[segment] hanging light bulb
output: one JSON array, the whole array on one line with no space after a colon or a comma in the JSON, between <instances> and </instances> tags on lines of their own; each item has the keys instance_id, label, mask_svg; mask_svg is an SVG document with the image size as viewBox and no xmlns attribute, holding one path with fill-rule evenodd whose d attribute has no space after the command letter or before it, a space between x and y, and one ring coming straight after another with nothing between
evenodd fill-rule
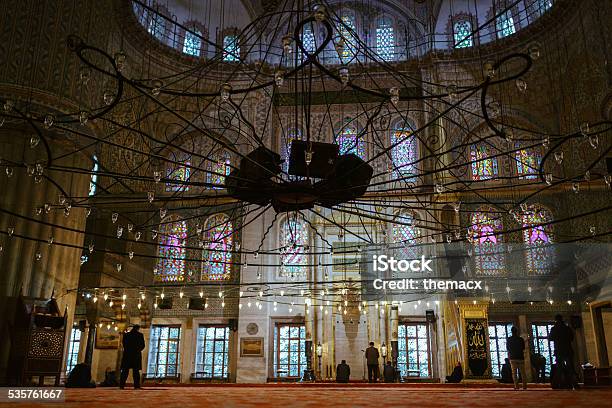
<instances>
[{"instance_id":1,"label":"hanging light bulb","mask_svg":"<svg viewBox=\"0 0 612 408\"><path fill-rule=\"evenodd\" d=\"M532 60L535 60L539 59L540 55L540 48L539 43L535 42L531 44L528 49L528 53Z\"/></svg>"},{"instance_id":2,"label":"hanging light bulb","mask_svg":"<svg viewBox=\"0 0 612 408\"><path fill-rule=\"evenodd\" d=\"M122 72L125 70L127 57L126 54L122 51L120 51L114 54L114 61L118 72Z\"/></svg>"},{"instance_id":3,"label":"hanging light bulb","mask_svg":"<svg viewBox=\"0 0 612 408\"><path fill-rule=\"evenodd\" d=\"M496 75L496 72L494 66L494 62L492 61L486 61L484 65L484 71L486 76L491 79Z\"/></svg>"},{"instance_id":4,"label":"hanging light bulb","mask_svg":"<svg viewBox=\"0 0 612 408\"><path fill-rule=\"evenodd\" d=\"M111 217L112 223L116 223L118 219L119 214L117 213L112 213L112 216Z\"/></svg>"},{"instance_id":5,"label":"hanging light bulb","mask_svg":"<svg viewBox=\"0 0 612 408\"><path fill-rule=\"evenodd\" d=\"M220 94L221 100L225 102L229 100L232 89L232 87L229 83L225 83L221 85L220 90Z\"/></svg>"},{"instance_id":6,"label":"hanging light bulb","mask_svg":"<svg viewBox=\"0 0 612 408\"><path fill-rule=\"evenodd\" d=\"M326 20L327 19L327 15L325 6L321 5L317 5L315 9L314 16L315 20L318 22L322 22Z\"/></svg>"},{"instance_id":7,"label":"hanging light bulb","mask_svg":"<svg viewBox=\"0 0 612 408\"><path fill-rule=\"evenodd\" d=\"M560 164L563 162L564 155L563 151L562 151L559 150L554 152L554 158L557 163Z\"/></svg>"},{"instance_id":8,"label":"hanging light bulb","mask_svg":"<svg viewBox=\"0 0 612 408\"><path fill-rule=\"evenodd\" d=\"M398 105L400 98L399 96L400 94L399 88L395 87L391 87L389 91L390 95L390 100L393 105L396 106Z\"/></svg>"},{"instance_id":9,"label":"hanging light bulb","mask_svg":"<svg viewBox=\"0 0 612 408\"><path fill-rule=\"evenodd\" d=\"M343 85L347 85L349 81L349 71L347 67L341 67L339 70L339 75L341 82Z\"/></svg>"},{"instance_id":10,"label":"hanging light bulb","mask_svg":"<svg viewBox=\"0 0 612 408\"><path fill-rule=\"evenodd\" d=\"M164 85L162 81L158 79L156 79L151 82L151 94L154 96L158 96L161 92L162 89Z\"/></svg>"},{"instance_id":11,"label":"hanging light bulb","mask_svg":"<svg viewBox=\"0 0 612 408\"><path fill-rule=\"evenodd\" d=\"M161 171L156 170L156 171L153 172L153 176L154 180L156 183L160 182L162 174Z\"/></svg>"},{"instance_id":12,"label":"hanging light bulb","mask_svg":"<svg viewBox=\"0 0 612 408\"><path fill-rule=\"evenodd\" d=\"M284 81L284 71L280 69L279 69L275 72L274 77L275 85L279 87L283 85Z\"/></svg>"},{"instance_id":13,"label":"hanging light bulb","mask_svg":"<svg viewBox=\"0 0 612 408\"><path fill-rule=\"evenodd\" d=\"M138 309L141 309L142 305L140 301L139 301L137 305Z\"/></svg>"},{"instance_id":14,"label":"hanging light bulb","mask_svg":"<svg viewBox=\"0 0 612 408\"><path fill-rule=\"evenodd\" d=\"M203 298L204 293L203 292L201 289L199 293L200 298Z\"/></svg>"},{"instance_id":15,"label":"hanging light bulb","mask_svg":"<svg viewBox=\"0 0 612 408\"><path fill-rule=\"evenodd\" d=\"M313 155L313 151L309 148L307 151L306 149L304 153L305 155L305 161L306 165L310 165L312 161Z\"/></svg>"},{"instance_id":16,"label":"hanging light bulb","mask_svg":"<svg viewBox=\"0 0 612 408\"><path fill-rule=\"evenodd\" d=\"M286 34L288 35L283 36L282 41L284 52L285 54L289 54L292 53L292 47L293 39L291 35L290 34Z\"/></svg>"},{"instance_id":17,"label":"hanging light bulb","mask_svg":"<svg viewBox=\"0 0 612 408\"><path fill-rule=\"evenodd\" d=\"M515 84L518 90L522 93L524 93L525 92L527 88L527 84L526 81L520 78L518 78L517 80L516 78Z\"/></svg>"},{"instance_id":18,"label":"hanging light bulb","mask_svg":"<svg viewBox=\"0 0 612 408\"><path fill-rule=\"evenodd\" d=\"M184 297L184 293L182 289L179 293L179 297L182 299Z\"/></svg>"}]
</instances>

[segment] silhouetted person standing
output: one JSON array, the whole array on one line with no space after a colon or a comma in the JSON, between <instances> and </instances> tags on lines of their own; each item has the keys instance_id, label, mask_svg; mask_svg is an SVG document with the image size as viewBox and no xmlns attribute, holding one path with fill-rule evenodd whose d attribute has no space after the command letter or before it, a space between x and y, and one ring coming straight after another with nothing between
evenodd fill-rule
<instances>
[{"instance_id":1,"label":"silhouetted person standing","mask_svg":"<svg viewBox=\"0 0 612 408\"><path fill-rule=\"evenodd\" d=\"M131 368L134 382L134 388L136 389L140 388L140 371L142 367L142 358L141 353L145 346L144 338L143 334L139 332L140 325L134 325L131 331L123 335L123 354L121 364L120 387L122 390L124 387L130 370Z\"/></svg>"},{"instance_id":2,"label":"silhouetted person standing","mask_svg":"<svg viewBox=\"0 0 612 408\"><path fill-rule=\"evenodd\" d=\"M336 374L336 382L341 383L347 383L349 382L350 374L350 368L348 364L346 364L346 360L342 360L340 364L337 365Z\"/></svg>"},{"instance_id":3,"label":"silhouetted person standing","mask_svg":"<svg viewBox=\"0 0 612 408\"><path fill-rule=\"evenodd\" d=\"M505 358L505 363L502 365L501 370L501 379L498 381L501 383L513 383L512 371L509 358Z\"/></svg>"},{"instance_id":4,"label":"silhouetted person standing","mask_svg":"<svg viewBox=\"0 0 612 408\"><path fill-rule=\"evenodd\" d=\"M391 383L395 382L395 377L396 373L391 361L388 361L384 368L383 372L383 376L385 383Z\"/></svg>"},{"instance_id":5,"label":"silhouetted person standing","mask_svg":"<svg viewBox=\"0 0 612 408\"><path fill-rule=\"evenodd\" d=\"M574 338L573 331L565 324L561 315L555 315L555 324L550 331L548 338L549 340L554 342L554 352L556 359L556 370L562 371L563 385L571 388L575 386L575 373L573 365L573 355L572 342Z\"/></svg>"},{"instance_id":6,"label":"silhouetted person standing","mask_svg":"<svg viewBox=\"0 0 612 408\"><path fill-rule=\"evenodd\" d=\"M514 325L511 330L511 335L507 340L507 348L512 374L513 381L515 390L518 390L519 374L521 378L524 390L527 390L527 380L525 368L525 358L524 360L525 342L518 334L518 330Z\"/></svg>"},{"instance_id":7,"label":"silhouetted person standing","mask_svg":"<svg viewBox=\"0 0 612 408\"><path fill-rule=\"evenodd\" d=\"M378 381L377 380L378 365L379 353L378 349L374 347L374 342L370 342L368 347L365 352L365 356L368 370L368 379L370 383Z\"/></svg>"}]
</instances>

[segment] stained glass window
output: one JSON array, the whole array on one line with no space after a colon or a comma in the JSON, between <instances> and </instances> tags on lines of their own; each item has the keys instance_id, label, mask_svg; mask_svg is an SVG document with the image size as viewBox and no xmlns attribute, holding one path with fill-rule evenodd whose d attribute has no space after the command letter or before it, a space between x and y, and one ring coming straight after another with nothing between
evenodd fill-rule
<instances>
[{"instance_id":1,"label":"stained glass window","mask_svg":"<svg viewBox=\"0 0 612 408\"><path fill-rule=\"evenodd\" d=\"M418 140L412 133L411 126L403 125L398 125L391 133L391 145L394 146L391 151L391 156L394 169L394 178L401 179L408 182L414 181L417 174L416 162L418 159L418 148L417 150Z\"/></svg>"},{"instance_id":2,"label":"stained glass window","mask_svg":"<svg viewBox=\"0 0 612 408\"><path fill-rule=\"evenodd\" d=\"M276 377L301 377L307 366L305 336L306 332L305 325L301 324L276 324L274 328L274 373Z\"/></svg>"},{"instance_id":3,"label":"stained glass window","mask_svg":"<svg viewBox=\"0 0 612 408\"><path fill-rule=\"evenodd\" d=\"M541 15L547 11L551 8L553 4L553 0L535 0L534 5L533 5L537 10L538 14Z\"/></svg>"},{"instance_id":4,"label":"stained glass window","mask_svg":"<svg viewBox=\"0 0 612 408\"><path fill-rule=\"evenodd\" d=\"M420 257L420 250L418 246L420 236L420 232L416 225L416 220L413 214L405 212L399 214L394 220L391 233L397 259L416 259ZM391 278L399 277L400 272L393 271Z\"/></svg>"},{"instance_id":5,"label":"stained glass window","mask_svg":"<svg viewBox=\"0 0 612 408\"><path fill-rule=\"evenodd\" d=\"M316 45L315 36L311 24L306 24L303 28L301 35L301 39L304 49L309 53L313 53L316 49ZM305 60L305 56L302 53L301 49L298 48L299 56L299 60L301 61Z\"/></svg>"},{"instance_id":6,"label":"stained glass window","mask_svg":"<svg viewBox=\"0 0 612 408\"><path fill-rule=\"evenodd\" d=\"M233 226L227 215L223 214L218 214L209 218L205 224L204 229L206 247L203 253L203 261L202 280L224 280L229 279L231 271L232 260L233 232Z\"/></svg>"},{"instance_id":7,"label":"stained glass window","mask_svg":"<svg viewBox=\"0 0 612 408\"><path fill-rule=\"evenodd\" d=\"M165 188L166 192L187 191L189 190L189 186L185 183L189 181L191 173L191 164L190 159L182 159L173 154L166 170L166 177L167 179Z\"/></svg>"},{"instance_id":8,"label":"stained glass window","mask_svg":"<svg viewBox=\"0 0 612 408\"><path fill-rule=\"evenodd\" d=\"M471 234L470 239L474 247L475 263L477 273L483 275L496 275L504 273L505 265L505 258L503 249L501 245L501 236L495 235L503 230L502 222L499 216L494 215L483 212L474 212L471 218Z\"/></svg>"},{"instance_id":9,"label":"stained glass window","mask_svg":"<svg viewBox=\"0 0 612 408\"><path fill-rule=\"evenodd\" d=\"M66 360L66 375L68 375L76 365L78 362L78 357L80 348L80 344L82 332L78 328L74 327L71 330L70 340L68 346L68 352Z\"/></svg>"},{"instance_id":10,"label":"stained glass window","mask_svg":"<svg viewBox=\"0 0 612 408\"><path fill-rule=\"evenodd\" d=\"M539 150L531 148L527 149L522 149L515 152L515 157L516 163L517 173L520 179L537 179L539 172L540 165L541 161L541 156Z\"/></svg>"},{"instance_id":11,"label":"stained glass window","mask_svg":"<svg viewBox=\"0 0 612 408\"><path fill-rule=\"evenodd\" d=\"M154 378L177 377L180 372L179 368L180 352L180 326L169 326L155 325L151 327L150 335L147 377Z\"/></svg>"},{"instance_id":12,"label":"stained glass window","mask_svg":"<svg viewBox=\"0 0 612 408\"><path fill-rule=\"evenodd\" d=\"M426 323L407 323L398 325L398 357L397 366L402 377L430 377L431 369L430 362L429 339L429 331Z\"/></svg>"},{"instance_id":13,"label":"stained glass window","mask_svg":"<svg viewBox=\"0 0 612 408\"><path fill-rule=\"evenodd\" d=\"M533 343L531 350L536 354L542 355L546 359L545 368L545 372L550 375L551 371L551 366L553 361L554 351L554 342L547 339L554 324L552 323L532 323L532 334L531 339Z\"/></svg>"},{"instance_id":14,"label":"stained glass window","mask_svg":"<svg viewBox=\"0 0 612 408\"><path fill-rule=\"evenodd\" d=\"M187 225L185 221L177 219L173 217L167 217L163 219L158 232L159 238L157 270L155 276L155 281L162 282L175 282L184 280L185 266L187 230Z\"/></svg>"},{"instance_id":15,"label":"stained glass window","mask_svg":"<svg viewBox=\"0 0 612 408\"><path fill-rule=\"evenodd\" d=\"M341 18L341 23L338 28L338 34L336 37L336 42L340 40L341 38L344 39L344 46L339 56L342 63L347 63L352 61L356 53L358 42L356 35L356 29L353 15L344 14Z\"/></svg>"},{"instance_id":16,"label":"stained glass window","mask_svg":"<svg viewBox=\"0 0 612 408\"><path fill-rule=\"evenodd\" d=\"M207 179L207 183L212 184L206 188L216 189L220 189L224 188L225 184L225 178L230 174L231 170L231 163L230 156L228 152L224 151L224 152L215 155L207 164L208 168Z\"/></svg>"},{"instance_id":17,"label":"stained glass window","mask_svg":"<svg viewBox=\"0 0 612 408\"><path fill-rule=\"evenodd\" d=\"M461 20L454 23L454 38L455 48L464 48L473 46L472 27L472 23L468 20Z\"/></svg>"},{"instance_id":18,"label":"stained glass window","mask_svg":"<svg viewBox=\"0 0 612 408\"><path fill-rule=\"evenodd\" d=\"M516 32L511 10L507 10L502 14L498 16L496 22L496 26L499 39L500 38L506 37L515 33Z\"/></svg>"},{"instance_id":19,"label":"stained glass window","mask_svg":"<svg viewBox=\"0 0 612 408\"><path fill-rule=\"evenodd\" d=\"M339 151L340 155L353 153L354 154L363 159L365 158L365 143L362 137L358 137L356 129L352 126L346 125L336 137L336 142L339 146Z\"/></svg>"},{"instance_id":20,"label":"stained glass window","mask_svg":"<svg viewBox=\"0 0 612 408\"><path fill-rule=\"evenodd\" d=\"M284 161L282 165L283 171L288 172L289 166L289 160L291 153L291 145L294 140L302 140L303 137L300 129L290 128L281 138L281 156Z\"/></svg>"},{"instance_id":21,"label":"stained glass window","mask_svg":"<svg viewBox=\"0 0 612 408\"><path fill-rule=\"evenodd\" d=\"M239 48L238 37L235 35L226 35L223 39L223 61L234 62L239 61L240 47Z\"/></svg>"},{"instance_id":22,"label":"stained glass window","mask_svg":"<svg viewBox=\"0 0 612 408\"><path fill-rule=\"evenodd\" d=\"M159 14L154 12L152 13L148 28L148 32L153 36L159 40L163 38L165 27L165 21L163 17Z\"/></svg>"},{"instance_id":23,"label":"stained glass window","mask_svg":"<svg viewBox=\"0 0 612 408\"><path fill-rule=\"evenodd\" d=\"M229 343L229 326L209 326L199 325L197 333L197 340L195 374L195 378L204 378L227 379L228 375Z\"/></svg>"},{"instance_id":24,"label":"stained glass window","mask_svg":"<svg viewBox=\"0 0 612 408\"><path fill-rule=\"evenodd\" d=\"M280 272L281 276L288 276L293 277L298 276L302 276L306 274L308 259L305 248L308 244L309 240L309 232L307 223L304 221L292 216L288 216L283 222L280 230L281 260L281 265Z\"/></svg>"},{"instance_id":25,"label":"stained glass window","mask_svg":"<svg viewBox=\"0 0 612 408\"><path fill-rule=\"evenodd\" d=\"M471 160L472 176L473 180L477 181L490 179L498 176L498 166L496 157L491 157L490 149L483 144L471 146Z\"/></svg>"},{"instance_id":26,"label":"stained glass window","mask_svg":"<svg viewBox=\"0 0 612 408\"><path fill-rule=\"evenodd\" d=\"M183 47L183 53L196 57L200 56L202 41L201 39L202 33L200 30L194 28L194 29L185 32L185 37Z\"/></svg>"},{"instance_id":27,"label":"stained glass window","mask_svg":"<svg viewBox=\"0 0 612 408\"><path fill-rule=\"evenodd\" d=\"M497 378L501 377L501 370L502 366L505 362L505 359L508 358L507 345L507 339L511 334L512 323L505 322L503 323L489 323L488 330L489 328L489 339L491 358L492 377Z\"/></svg>"},{"instance_id":28,"label":"stained glass window","mask_svg":"<svg viewBox=\"0 0 612 408\"><path fill-rule=\"evenodd\" d=\"M393 23L391 19L387 18L381 18L376 29L376 47L377 53L384 61L393 61L395 58L395 39Z\"/></svg>"},{"instance_id":29,"label":"stained glass window","mask_svg":"<svg viewBox=\"0 0 612 408\"><path fill-rule=\"evenodd\" d=\"M95 195L97 187L97 180L99 168L99 164L96 156L94 154L93 159L93 166L90 181L89 187L89 191L88 195L91 196Z\"/></svg>"},{"instance_id":30,"label":"stained glass window","mask_svg":"<svg viewBox=\"0 0 612 408\"><path fill-rule=\"evenodd\" d=\"M522 215L523 233L523 240L525 245L526 263L528 273L532 275L547 274L551 272L554 254L554 249L552 245L552 231L550 225L541 225L551 221L552 217L549 211L541 207L536 206L532 206Z\"/></svg>"}]
</instances>

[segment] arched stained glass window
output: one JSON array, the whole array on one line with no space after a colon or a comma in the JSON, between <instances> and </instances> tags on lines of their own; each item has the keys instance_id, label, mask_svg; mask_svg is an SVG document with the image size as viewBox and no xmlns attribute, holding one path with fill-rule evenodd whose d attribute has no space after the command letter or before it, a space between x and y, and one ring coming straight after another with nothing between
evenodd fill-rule
<instances>
[{"instance_id":1,"label":"arched stained glass window","mask_svg":"<svg viewBox=\"0 0 612 408\"><path fill-rule=\"evenodd\" d=\"M342 63L348 63L352 61L356 54L358 46L358 40L356 32L355 20L353 14L343 14L341 17L341 24L338 24L338 34L335 39L337 43L341 38L344 39L344 46L339 56Z\"/></svg>"},{"instance_id":2,"label":"arched stained glass window","mask_svg":"<svg viewBox=\"0 0 612 408\"><path fill-rule=\"evenodd\" d=\"M503 38L513 34L516 32L514 21L511 10L508 10L503 13L497 17L496 24L498 38Z\"/></svg>"},{"instance_id":3,"label":"arched stained glass window","mask_svg":"<svg viewBox=\"0 0 612 408\"><path fill-rule=\"evenodd\" d=\"M504 249L501 244L501 236L495 234L500 233L503 229L503 225L500 216L480 211L472 214L471 219L471 233L469 238L473 245L474 251L474 257L477 275L499 275L504 274L505 264L505 260Z\"/></svg>"},{"instance_id":4,"label":"arched stained glass window","mask_svg":"<svg viewBox=\"0 0 612 408\"><path fill-rule=\"evenodd\" d=\"M223 214L218 214L209 218L206 222L204 228L206 247L203 253L203 259L202 280L226 280L230 278L232 261L233 235L233 226L227 215Z\"/></svg>"},{"instance_id":5,"label":"arched stained glass window","mask_svg":"<svg viewBox=\"0 0 612 408\"><path fill-rule=\"evenodd\" d=\"M301 35L301 39L304 49L309 53L313 53L316 49L316 44L314 32L312 28L311 24L305 24L303 28ZM299 59L301 61L305 60L305 57L300 49L298 47Z\"/></svg>"},{"instance_id":6,"label":"arched stained glass window","mask_svg":"<svg viewBox=\"0 0 612 408\"><path fill-rule=\"evenodd\" d=\"M365 158L365 143L362 137L358 137L356 128L351 125L347 125L342 128L341 133L336 136L336 142L339 146L339 154L348 154L352 153L363 159Z\"/></svg>"},{"instance_id":7,"label":"arched stained glass window","mask_svg":"<svg viewBox=\"0 0 612 408\"><path fill-rule=\"evenodd\" d=\"M299 128L288 128L285 134L281 135L281 144L280 149L281 153L281 157L284 161L282 165L283 171L288 172L289 166L289 160L291 153L291 145L294 140L302 140L303 135Z\"/></svg>"},{"instance_id":8,"label":"arched stained glass window","mask_svg":"<svg viewBox=\"0 0 612 408\"><path fill-rule=\"evenodd\" d=\"M552 216L548 210L539 206L531 206L527 211L522 214L523 234L523 239L525 247L526 264L529 275L535 275L550 274L553 265L554 249L552 245L553 240L552 233L552 227L549 225L542 225L552 221Z\"/></svg>"},{"instance_id":9,"label":"arched stained glass window","mask_svg":"<svg viewBox=\"0 0 612 408\"><path fill-rule=\"evenodd\" d=\"M455 48L462 48L473 47L472 25L470 20L461 20L454 23L453 30Z\"/></svg>"},{"instance_id":10,"label":"arched stained glass window","mask_svg":"<svg viewBox=\"0 0 612 408\"><path fill-rule=\"evenodd\" d=\"M305 275L307 270L308 259L305 248L308 244L309 240L309 233L308 224L304 221L293 216L288 216L282 223L280 228L281 262L280 275L292 277Z\"/></svg>"},{"instance_id":11,"label":"arched stained glass window","mask_svg":"<svg viewBox=\"0 0 612 408\"><path fill-rule=\"evenodd\" d=\"M478 181L490 179L494 178L498 176L498 165L496 157L490 157L491 155L490 148L483 144L471 145L471 162L472 176L473 180Z\"/></svg>"},{"instance_id":12,"label":"arched stained glass window","mask_svg":"<svg viewBox=\"0 0 612 408\"><path fill-rule=\"evenodd\" d=\"M420 258L420 250L418 246L420 235L420 231L416 224L416 217L411 212L401 212L395 218L391 230L391 235L394 246L397 259L415 259ZM395 272L393 277L396 277Z\"/></svg>"},{"instance_id":13,"label":"arched stained glass window","mask_svg":"<svg viewBox=\"0 0 612 408\"><path fill-rule=\"evenodd\" d=\"M185 32L185 37L183 47L183 53L196 57L200 56L202 44L201 35L202 37L202 32L199 30L194 28L194 29Z\"/></svg>"},{"instance_id":14,"label":"arched stained glass window","mask_svg":"<svg viewBox=\"0 0 612 408\"><path fill-rule=\"evenodd\" d=\"M392 19L385 17L379 19L376 31L376 50L379 57L386 61L393 61L395 58L395 34Z\"/></svg>"},{"instance_id":15,"label":"arched stained glass window","mask_svg":"<svg viewBox=\"0 0 612 408\"><path fill-rule=\"evenodd\" d=\"M522 149L515 152L515 159L516 163L517 173L520 179L535 179L538 177L541 160L540 150L533 148L525 148L527 149Z\"/></svg>"},{"instance_id":16,"label":"arched stained glass window","mask_svg":"<svg viewBox=\"0 0 612 408\"><path fill-rule=\"evenodd\" d=\"M418 159L418 140L412 133L412 127L406 123L399 123L391 132L390 142L393 147L391 151L391 157L394 170L394 178L400 178L410 182L415 180L417 173L416 162Z\"/></svg>"},{"instance_id":17,"label":"arched stained glass window","mask_svg":"<svg viewBox=\"0 0 612 408\"><path fill-rule=\"evenodd\" d=\"M237 35L226 35L223 39L223 61L230 62L235 62L239 61L240 48Z\"/></svg>"},{"instance_id":18,"label":"arched stained glass window","mask_svg":"<svg viewBox=\"0 0 612 408\"><path fill-rule=\"evenodd\" d=\"M166 192L185 191L189 191L189 186L184 184L190 180L191 163L190 158L182 158L178 155L172 154L170 158L171 162L167 163L166 176L167 180L166 185Z\"/></svg>"},{"instance_id":19,"label":"arched stained glass window","mask_svg":"<svg viewBox=\"0 0 612 408\"><path fill-rule=\"evenodd\" d=\"M90 181L89 187L89 191L88 195L91 196L95 195L97 187L97 182L99 167L99 165L96 154L93 157L93 166Z\"/></svg>"},{"instance_id":20,"label":"arched stained glass window","mask_svg":"<svg viewBox=\"0 0 612 408\"><path fill-rule=\"evenodd\" d=\"M231 162L229 153L226 151L222 151L224 152L214 155L213 158L207 163L208 171L206 178L208 183L213 185L206 187L212 189L220 189L224 188L225 182L225 178L230 174L231 170Z\"/></svg>"},{"instance_id":21,"label":"arched stained glass window","mask_svg":"<svg viewBox=\"0 0 612 408\"><path fill-rule=\"evenodd\" d=\"M187 231L187 226L186 221L171 216L163 219L158 232L159 238L157 268L153 279L158 282L175 282L184 280L185 266Z\"/></svg>"}]
</instances>

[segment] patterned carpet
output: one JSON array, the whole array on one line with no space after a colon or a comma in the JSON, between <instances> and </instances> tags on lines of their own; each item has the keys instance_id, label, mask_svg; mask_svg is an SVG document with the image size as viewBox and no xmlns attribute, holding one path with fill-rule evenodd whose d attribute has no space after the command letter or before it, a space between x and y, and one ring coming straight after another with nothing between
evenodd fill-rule
<instances>
[{"instance_id":1,"label":"patterned carpet","mask_svg":"<svg viewBox=\"0 0 612 408\"><path fill-rule=\"evenodd\" d=\"M444 387L406 386L363 386L328 386L272 385L264 386L230 385L195 387L153 387L140 390L127 389L123 390L106 388L86 389L66 389L66 402L61 406L72 407L132 407L145 408L162 407L166 408L175 407L185 408L192 407L246 408L251 407L333 407L337 408L354 407L451 407L474 408L484 407L545 408L602 407L609 406L612 399L612 389L583 389L576 391L554 391L549 389L539 388L526 391L516 391L506 388ZM36 404L20 403L18 404L0 404L2 406L29 407L59 407L57 403Z\"/></svg>"}]
</instances>

